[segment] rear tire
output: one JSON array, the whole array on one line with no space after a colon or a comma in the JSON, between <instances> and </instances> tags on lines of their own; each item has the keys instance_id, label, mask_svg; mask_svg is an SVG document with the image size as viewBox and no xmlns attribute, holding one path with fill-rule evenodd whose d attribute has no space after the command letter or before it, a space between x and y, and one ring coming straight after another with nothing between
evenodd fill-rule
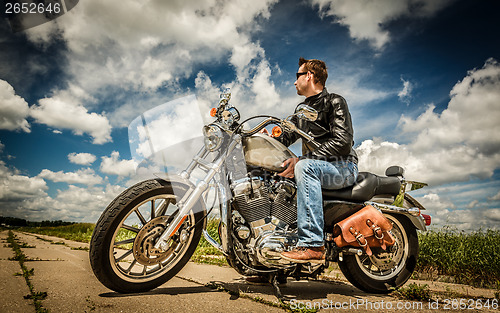
<instances>
[{"instance_id":1,"label":"rear tire","mask_svg":"<svg viewBox=\"0 0 500 313\"><path fill-rule=\"evenodd\" d=\"M372 293L389 293L395 288L402 286L411 276L416 266L419 248L417 233L415 228L409 219L404 216L398 214L392 215L388 214L384 214L390 221L393 225L391 232L396 240L396 244L388 248L387 252L379 248L372 248L373 254L370 258L366 253L360 256L351 254L343 256L343 261L338 262L340 269L349 282L361 290Z\"/></svg>"},{"instance_id":2,"label":"rear tire","mask_svg":"<svg viewBox=\"0 0 500 313\"><path fill-rule=\"evenodd\" d=\"M200 201L195 206L188 217L169 242L170 248L165 252L159 255L151 254L149 249L154 245L155 241L173 218L178 212L176 204L187 191L187 186L179 184L170 183L162 180L152 179L137 184L126 190L111 202L98 221L91 238L89 255L92 268L95 275L101 283L110 289L122 293L131 293L148 291L159 286L169 280L181 270L189 260L196 248L200 239L204 223L198 223L204 216L204 207Z\"/></svg>"}]
</instances>

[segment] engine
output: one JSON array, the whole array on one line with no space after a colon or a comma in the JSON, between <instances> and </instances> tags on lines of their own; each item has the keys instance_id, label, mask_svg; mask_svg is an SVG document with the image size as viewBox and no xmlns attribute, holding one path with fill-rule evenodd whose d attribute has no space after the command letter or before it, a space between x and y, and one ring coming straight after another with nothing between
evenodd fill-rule
<instances>
[{"instance_id":1,"label":"engine","mask_svg":"<svg viewBox=\"0 0 500 313\"><path fill-rule=\"evenodd\" d=\"M233 215L234 233L245 251L249 251L248 256L251 262L255 265L261 264L270 267L281 267L290 265L289 262L281 259L280 253L290 246L294 246L297 241L296 223L297 219L296 196L296 183L286 180L271 180L265 181L259 177L247 177L233 184L233 188L236 210Z\"/></svg>"}]
</instances>

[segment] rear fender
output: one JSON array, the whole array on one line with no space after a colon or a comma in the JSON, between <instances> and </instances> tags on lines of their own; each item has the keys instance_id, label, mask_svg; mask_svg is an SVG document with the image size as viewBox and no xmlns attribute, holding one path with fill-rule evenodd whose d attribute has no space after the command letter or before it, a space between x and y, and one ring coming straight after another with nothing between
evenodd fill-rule
<instances>
[{"instance_id":1,"label":"rear fender","mask_svg":"<svg viewBox=\"0 0 500 313\"><path fill-rule=\"evenodd\" d=\"M380 210L384 213L393 214L403 215L410 220L417 230L425 231L427 230L425 220L420 213L420 209L416 207L409 207L409 208L394 206L395 205L384 204L377 202L372 201L368 201L364 203L367 205L371 205L376 208Z\"/></svg>"}]
</instances>

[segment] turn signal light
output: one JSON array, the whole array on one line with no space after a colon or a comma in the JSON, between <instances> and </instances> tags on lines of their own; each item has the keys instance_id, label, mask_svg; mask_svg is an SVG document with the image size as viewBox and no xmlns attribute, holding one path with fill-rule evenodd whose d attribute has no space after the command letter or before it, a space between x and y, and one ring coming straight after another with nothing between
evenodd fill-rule
<instances>
[{"instance_id":1,"label":"turn signal light","mask_svg":"<svg viewBox=\"0 0 500 313\"><path fill-rule=\"evenodd\" d=\"M210 115L211 117L215 117L217 113L217 109L216 108L212 108L210 111Z\"/></svg>"},{"instance_id":2,"label":"turn signal light","mask_svg":"<svg viewBox=\"0 0 500 313\"><path fill-rule=\"evenodd\" d=\"M430 226L431 224L431 216L426 214L421 214L425 221L426 226Z\"/></svg>"},{"instance_id":3,"label":"turn signal light","mask_svg":"<svg viewBox=\"0 0 500 313\"><path fill-rule=\"evenodd\" d=\"M272 129L272 137L278 138L279 137L282 135L282 131L281 127L277 126L274 126Z\"/></svg>"}]
</instances>

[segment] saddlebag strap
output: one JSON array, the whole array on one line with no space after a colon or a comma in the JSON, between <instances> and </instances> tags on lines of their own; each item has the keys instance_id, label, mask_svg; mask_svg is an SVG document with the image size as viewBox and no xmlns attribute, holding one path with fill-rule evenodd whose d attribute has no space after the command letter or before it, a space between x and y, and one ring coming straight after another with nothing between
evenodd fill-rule
<instances>
[{"instance_id":1,"label":"saddlebag strap","mask_svg":"<svg viewBox=\"0 0 500 313\"><path fill-rule=\"evenodd\" d=\"M360 232L353 227L349 227L349 232L353 235L356 240L357 244L366 251L368 255L372 255L371 249L370 248L366 239L361 232Z\"/></svg>"},{"instance_id":2,"label":"saddlebag strap","mask_svg":"<svg viewBox=\"0 0 500 313\"><path fill-rule=\"evenodd\" d=\"M352 227L349 228L350 233L354 236L356 240L361 247L365 247L367 244L367 242L363 235L357 230Z\"/></svg>"},{"instance_id":3,"label":"saddlebag strap","mask_svg":"<svg viewBox=\"0 0 500 313\"><path fill-rule=\"evenodd\" d=\"M374 235L376 239L382 240L384 236L384 234L381 228L382 227L380 227L369 219L368 220L367 218L366 223L373 231Z\"/></svg>"},{"instance_id":4,"label":"saddlebag strap","mask_svg":"<svg viewBox=\"0 0 500 313\"><path fill-rule=\"evenodd\" d=\"M371 248L378 247L386 250L387 246L394 245L395 241L394 237L389 232L392 228L392 224L383 215L383 214L372 206L368 205L359 211L334 225L333 235L334 237L334 241L338 247L350 246L363 248L368 255L372 255Z\"/></svg>"}]
</instances>

